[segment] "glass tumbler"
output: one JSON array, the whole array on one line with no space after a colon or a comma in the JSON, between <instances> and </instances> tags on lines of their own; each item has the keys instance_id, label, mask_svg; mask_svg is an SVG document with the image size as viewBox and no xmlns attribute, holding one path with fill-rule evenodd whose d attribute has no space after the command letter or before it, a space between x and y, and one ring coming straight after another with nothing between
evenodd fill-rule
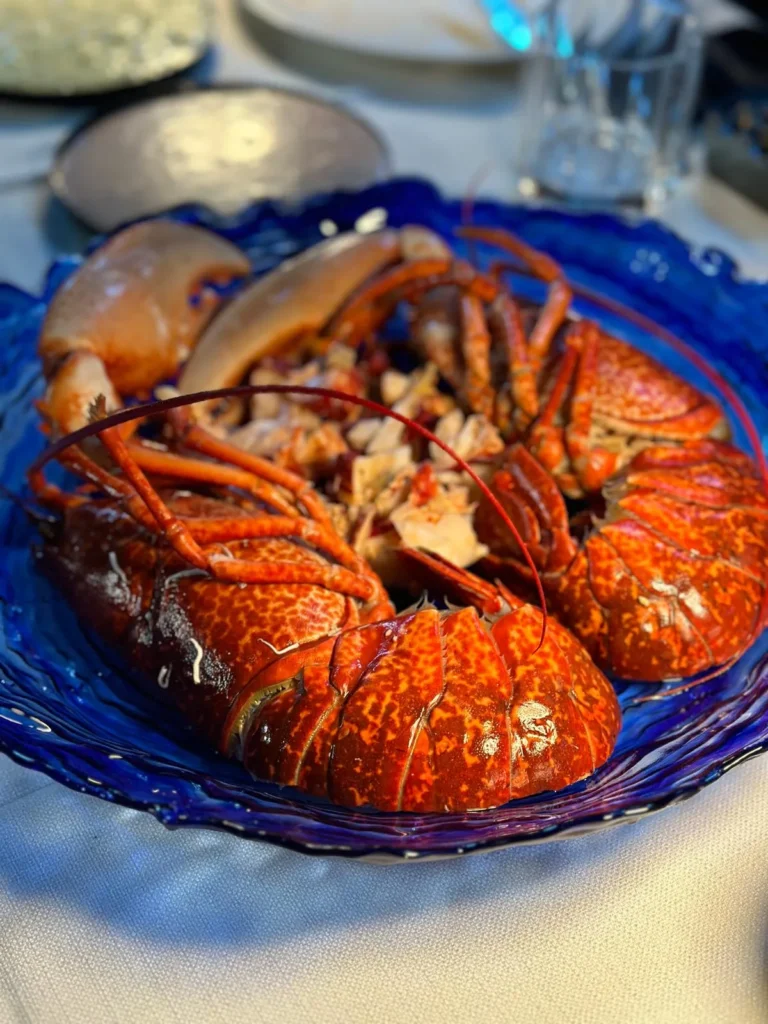
<instances>
[{"instance_id":1,"label":"glass tumbler","mask_svg":"<svg viewBox=\"0 0 768 1024\"><path fill-rule=\"evenodd\" d=\"M586 206L607 205L648 206L666 197L689 166L690 128L701 75L703 46L699 22L689 4L676 0L555 0L531 18L532 52L525 61L522 132L517 138L515 167L518 190L522 195Z\"/></svg>"}]
</instances>

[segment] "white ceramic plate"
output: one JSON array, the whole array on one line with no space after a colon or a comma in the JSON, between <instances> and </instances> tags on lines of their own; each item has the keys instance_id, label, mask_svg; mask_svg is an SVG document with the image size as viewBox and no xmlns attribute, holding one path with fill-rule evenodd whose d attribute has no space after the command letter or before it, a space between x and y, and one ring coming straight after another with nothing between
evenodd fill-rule
<instances>
[{"instance_id":1,"label":"white ceramic plate","mask_svg":"<svg viewBox=\"0 0 768 1024\"><path fill-rule=\"evenodd\" d=\"M479 0L243 0L244 5L254 14L279 29L319 42L389 58L480 63L496 62L514 59L514 53L493 33Z\"/></svg>"}]
</instances>

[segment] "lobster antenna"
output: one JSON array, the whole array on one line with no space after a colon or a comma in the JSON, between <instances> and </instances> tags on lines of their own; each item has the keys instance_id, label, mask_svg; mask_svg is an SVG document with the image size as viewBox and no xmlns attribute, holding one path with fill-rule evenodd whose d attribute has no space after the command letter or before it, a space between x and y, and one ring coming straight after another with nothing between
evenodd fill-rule
<instances>
[{"instance_id":1,"label":"lobster antenna","mask_svg":"<svg viewBox=\"0 0 768 1024\"><path fill-rule=\"evenodd\" d=\"M631 701L631 705L637 705L665 700L671 697L679 695L722 675L733 667L750 646L754 637L750 637L750 641L724 663L718 667L700 676L696 676L671 689L648 695L639 697Z\"/></svg>"},{"instance_id":2,"label":"lobster antenna","mask_svg":"<svg viewBox=\"0 0 768 1024\"><path fill-rule=\"evenodd\" d=\"M177 408L223 398L244 397L260 394L304 395L325 398L357 405L380 416L396 420L413 432L439 447L470 477L490 503L514 537L533 576L542 612L542 627L538 649L544 641L547 625L547 607L541 579L527 547L514 523L492 491L466 460L425 426L410 418L370 399L327 388L301 385L240 385L182 395L129 408L112 413L60 438L36 458L27 472L31 475L40 472L45 465L68 448L106 430L140 418L156 416Z\"/></svg>"}]
</instances>

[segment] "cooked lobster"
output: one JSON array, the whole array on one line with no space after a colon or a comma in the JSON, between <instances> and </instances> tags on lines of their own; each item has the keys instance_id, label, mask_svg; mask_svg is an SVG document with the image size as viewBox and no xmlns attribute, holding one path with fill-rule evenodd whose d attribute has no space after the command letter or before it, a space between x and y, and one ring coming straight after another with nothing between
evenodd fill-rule
<instances>
[{"instance_id":1,"label":"cooked lobster","mask_svg":"<svg viewBox=\"0 0 768 1024\"><path fill-rule=\"evenodd\" d=\"M606 671L651 681L717 669L738 657L764 623L768 538L764 470L719 438L728 431L719 405L647 357L584 321L565 326L572 291L558 267L511 236L487 233L551 283L542 311L521 308L505 285L501 263L485 273L454 257L438 237L421 229L336 240L247 288L206 328L210 312L221 296L206 284L244 275L248 266L235 248L194 228L156 222L95 252L67 285L67 295L101 296L98 303L53 301L39 344L50 386L41 407L54 436L75 430L74 439L52 448L87 487L68 494L47 483L37 465L29 478L39 501L61 512L60 527L46 542L46 562L87 620L119 646L222 752L240 757L256 775L355 806L422 811L488 807L583 778L610 755L619 727L619 706L608 682L572 634L507 588L521 580L543 586L556 612ZM414 343L432 358L467 409L513 443L495 459L491 490L451 447L420 424L411 424L473 482L480 500L476 528L492 549L478 567L493 583L423 552L405 551L411 579L429 579L468 606L443 612L429 606L396 615L379 577L338 532L331 506L302 476L230 445L171 399L162 441L132 436L147 407L106 417L137 391L143 394L175 374L190 349L181 388L234 383L261 355L303 348L321 354L334 342L367 347L400 301L412 308ZM205 399L294 391L322 404L346 400L407 424L407 418L355 395L302 387L231 388ZM160 311L139 359L134 359L132 300ZM434 493L435 476L427 463L412 481L421 502ZM588 497L592 506L570 518L562 494ZM193 292L202 297L200 315L185 312ZM112 260L120 271L118 288L110 288ZM739 598L731 600L733 578L740 580ZM605 510L594 503L603 487Z\"/></svg>"},{"instance_id":2,"label":"cooked lobster","mask_svg":"<svg viewBox=\"0 0 768 1024\"><path fill-rule=\"evenodd\" d=\"M586 534L583 514L571 518L553 478L521 444L510 449L505 468L494 475L490 485L518 527L535 562L549 602L561 621L577 635L598 664L622 678L650 681L686 678L736 661L763 626L768 556L768 499L763 478L752 460L728 443L709 440L646 447L605 487L605 509L588 517ZM531 577L512 536L498 529L492 506L482 498L476 517L478 533L492 548L481 564L481 572L511 582Z\"/></svg>"},{"instance_id":3,"label":"cooked lobster","mask_svg":"<svg viewBox=\"0 0 768 1024\"><path fill-rule=\"evenodd\" d=\"M462 811L491 807L545 790L560 789L591 774L611 754L620 725L619 707L611 685L568 631L553 621L543 630L542 613L505 590L465 574L461 584L476 606L440 611L430 605L396 615L376 575L330 528L305 481L213 438L178 410L169 417L173 431L165 451L123 438L113 416L75 433L73 441L97 433L119 475L103 468L66 438L49 451L88 483L91 494L67 493L44 481L39 459L29 477L41 502L61 512L59 527L46 539L44 563L83 617L158 685L222 753L238 757L254 775L351 806L368 806L387 811ZM117 418L122 422L153 410L141 407Z\"/></svg>"}]
</instances>

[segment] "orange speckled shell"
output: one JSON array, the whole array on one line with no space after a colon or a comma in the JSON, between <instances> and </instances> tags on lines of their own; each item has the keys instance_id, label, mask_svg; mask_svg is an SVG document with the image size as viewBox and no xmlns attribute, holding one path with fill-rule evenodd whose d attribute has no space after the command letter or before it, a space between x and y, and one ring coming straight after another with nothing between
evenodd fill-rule
<instances>
[{"instance_id":1,"label":"orange speckled shell","mask_svg":"<svg viewBox=\"0 0 768 1024\"><path fill-rule=\"evenodd\" d=\"M347 806L372 806L383 810L454 811L492 807L539 791L560 789L592 773L612 752L621 719L611 686L568 631L552 622L538 652L541 613L525 604L488 623L473 608L441 613L431 608L371 623L366 606L315 585L247 585L219 581L185 565L164 543L146 534L112 502L87 502L66 510L61 538L48 542L46 564L86 621L123 650L156 690L177 705L201 733L225 752L238 755L256 776L301 788ZM324 557L286 538L231 542L224 548L238 558L304 562ZM166 497L175 515L216 517L246 515L238 506L213 498L176 494Z\"/></svg>"},{"instance_id":2,"label":"orange speckled shell","mask_svg":"<svg viewBox=\"0 0 768 1024\"><path fill-rule=\"evenodd\" d=\"M349 624L365 620L365 611L350 599L312 584L241 585L212 579L182 563L166 546L157 543L110 503L93 502L67 510L62 540L47 545L46 565L72 598L78 613L106 639L117 643L133 664L147 674L157 694L169 697L210 741L216 741L231 702L252 676L278 657L276 650L318 639ZM287 539L233 541L225 547L239 558L303 562L323 561L320 555ZM200 497L176 497L168 505L177 514L214 517L246 515L244 511L229 503Z\"/></svg>"},{"instance_id":3,"label":"orange speckled shell","mask_svg":"<svg viewBox=\"0 0 768 1024\"><path fill-rule=\"evenodd\" d=\"M331 644L326 641L300 657L288 655L255 678L241 697L237 720L245 765L260 777L300 787L348 806L370 806L387 811L444 812L488 808L547 790L558 790L589 775L611 755L620 726L620 712L613 688L566 629L550 621L544 645L536 652L541 628L541 612L526 604L488 624L472 608L448 612L429 609L345 631ZM234 740L227 731L221 740L226 750ZM272 696L272 688L281 682L284 688Z\"/></svg>"},{"instance_id":4,"label":"orange speckled shell","mask_svg":"<svg viewBox=\"0 0 768 1024\"><path fill-rule=\"evenodd\" d=\"M654 359L632 346L602 332L597 357L593 414L595 422L619 432L652 438L687 441L714 436L724 436L727 432L727 425L720 407L704 394Z\"/></svg>"},{"instance_id":5,"label":"orange speckled shell","mask_svg":"<svg viewBox=\"0 0 768 1024\"><path fill-rule=\"evenodd\" d=\"M654 446L638 454L611 487L614 495L604 522L587 540L566 572L550 582L548 593L559 615L583 642L597 662L622 677L649 681L690 676L724 663L741 652L754 633L766 580L768 557L768 500L752 460L728 444L701 440L678 446Z\"/></svg>"}]
</instances>

